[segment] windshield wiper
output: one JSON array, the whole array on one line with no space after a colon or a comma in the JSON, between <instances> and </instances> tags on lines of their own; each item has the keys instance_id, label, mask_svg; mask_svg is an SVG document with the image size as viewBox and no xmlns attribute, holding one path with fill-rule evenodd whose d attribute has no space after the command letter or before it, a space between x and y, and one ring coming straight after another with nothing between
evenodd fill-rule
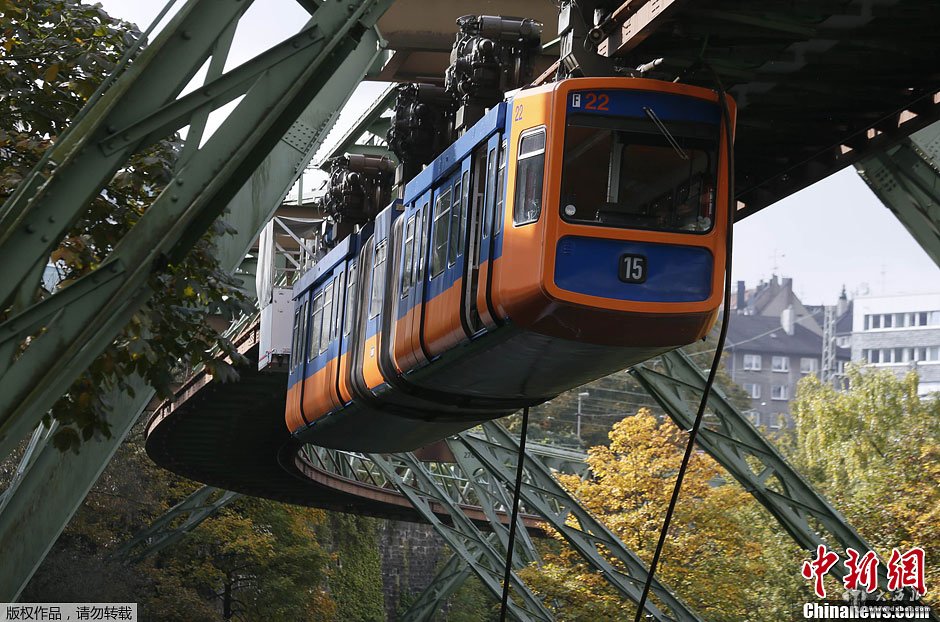
<instances>
[{"instance_id":1,"label":"windshield wiper","mask_svg":"<svg viewBox=\"0 0 940 622\"><path fill-rule=\"evenodd\" d=\"M689 155L685 152L660 119L652 108L648 107L642 107L645 113L673 148L682 160L690 160Z\"/></svg>"}]
</instances>

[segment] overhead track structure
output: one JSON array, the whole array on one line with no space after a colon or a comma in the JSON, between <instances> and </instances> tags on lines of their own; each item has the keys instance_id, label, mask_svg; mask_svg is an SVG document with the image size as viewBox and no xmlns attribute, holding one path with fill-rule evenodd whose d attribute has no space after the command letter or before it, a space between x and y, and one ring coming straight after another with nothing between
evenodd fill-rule
<instances>
[{"instance_id":1,"label":"overhead track structure","mask_svg":"<svg viewBox=\"0 0 940 622\"><path fill-rule=\"evenodd\" d=\"M896 146L870 156L856 164L857 172L890 211L895 215L936 264L940 267L940 123L936 123L902 140Z\"/></svg>"},{"instance_id":2,"label":"overhead track structure","mask_svg":"<svg viewBox=\"0 0 940 622\"><path fill-rule=\"evenodd\" d=\"M375 22L391 0L345 0L323 4L304 3L315 14L300 33L235 69L220 74L234 30L252 1L189 0L153 41L87 106L0 210L0 257L6 258L7 277L0 284L0 305L15 311L0 327L0 447L5 455L34 428L49 408L149 297L146 278L169 258L180 259L226 207L226 222L239 232L219 241L217 252L222 268L235 272L246 253L324 137L334 113L341 108L363 76L383 59ZM0 520L0 542L6 561L0 574L0 596L11 602L18 594L154 393L140 377L127 379L136 395L113 394L112 437L87 441L78 455L60 453L47 445L32 460L14 494L8 496ZM97 270L40 303L29 304L50 251L131 153L188 125L191 142L185 149L175 178ZM208 111L242 95L241 102L205 143L199 146ZM198 69L210 58L207 84L180 98L180 93ZM45 328L14 361L14 349Z\"/></svg>"},{"instance_id":3,"label":"overhead track structure","mask_svg":"<svg viewBox=\"0 0 940 622\"><path fill-rule=\"evenodd\" d=\"M427 3L420 0L300 1L314 16L301 33L237 69L221 73L232 35L251 0L190 0L153 42L95 99L0 212L0 254L9 275L0 285L0 301L18 312L0 326L0 447L6 451L28 435L45 412L147 297L146 278L160 256L180 257L227 205L227 221L240 232L219 247L221 265L233 271L322 140L354 86L373 67L385 79L442 82L457 17L473 11L505 12L506 3ZM703 60L713 67L740 104L736 139L741 219L841 168L888 148L894 163L937 162L919 143L895 148L902 138L940 118L940 79L932 59L939 42L940 4L913 0L855 0L801 4L778 0L759 5L737 0L631 0L608 12L596 41L598 50L626 67L664 58L656 74L714 87L707 71L685 72ZM148 449L161 463L223 486L221 463L245 476L240 489L304 504L324 469L303 461L295 446L285 453L279 415L273 426L257 415L278 395L273 412L283 412L283 378L244 374L242 383L221 389L210 378L195 376L149 422ZM42 443L41 433L0 516L0 546L7 559L0 577L2 600L13 600L153 394L139 378L131 378L137 397L114 395L113 438L87 442L79 456L58 453ZM28 304L51 248L130 153L189 124L190 136L176 179L97 272L37 305ZM414 519L417 510L385 488L373 500L341 487L326 497L329 508ZM540 0L512 2L512 12L542 21L546 41L555 38L556 6ZM244 95L234 112L202 146L198 145L208 111ZM936 203L928 200L902 218L913 231L923 217L937 229ZM207 84L184 97L178 96L200 66L211 59ZM243 410L200 412L198 394L209 395ZM45 325L51 327L14 361L13 349ZM376 20L392 55L381 68ZM257 341L247 328L239 347L256 357ZM801 521L827 509L810 504L793 512ZM381 113L371 118L377 139L362 146L380 150ZM916 187L930 189L931 177L915 166ZM284 464L306 478L285 479ZM936 261L936 240L928 237L925 246ZM791 534L808 542L811 536L797 527Z\"/></svg>"},{"instance_id":4,"label":"overhead track structure","mask_svg":"<svg viewBox=\"0 0 940 622\"><path fill-rule=\"evenodd\" d=\"M863 158L940 119L940 72L934 59L940 46L940 3L913 0L861 0L797 3L781 0L756 3L743 0L631 0L620 4L603 24L597 46L601 54L622 59L633 67L662 57L663 61L653 72L660 77L682 77L681 81L715 87L709 71L686 72L704 60L715 70L738 105L738 119L735 139L737 198L744 203L737 216L741 219Z\"/></svg>"}]
</instances>

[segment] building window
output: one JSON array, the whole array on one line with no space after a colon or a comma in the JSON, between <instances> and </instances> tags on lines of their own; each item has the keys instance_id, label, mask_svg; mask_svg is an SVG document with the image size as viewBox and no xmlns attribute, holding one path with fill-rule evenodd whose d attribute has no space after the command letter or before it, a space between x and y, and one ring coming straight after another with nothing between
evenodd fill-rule
<instances>
[{"instance_id":1,"label":"building window","mask_svg":"<svg viewBox=\"0 0 940 622\"><path fill-rule=\"evenodd\" d=\"M775 372L789 372L789 360L787 357L779 356L772 356L772 370Z\"/></svg>"},{"instance_id":2,"label":"building window","mask_svg":"<svg viewBox=\"0 0 940 622\"><path fill-rule=\"evenodd\" d=\"M801 374L809 374L817 372L818 368L818 359L812 358L808 358L804 357L800 359L800 370Z\"/></svg>"},{"instance_id":3,"label":"building window","mask_svg":"<svg viewBox=\"0 0 940 622\"><path fill-rule=\"evenodd\" d=\"M745 383L743 387L745 391L751 399L760 399L761 395L761 385L757 384Z\"/></svg>"},{"instance_id":4,"label":"building window","mask_svg":"<svg viewBox=\"0 0 940 622\"><path fill-rule=\"evenodd\" d=\"M756 354L745 354L743 357L743 369L746 370L757 371L761 370L761 356Z\"/></svg>"},{"instance_id":5,"label":"building window","mask_svg":"<svg viewBox=\"0 0 940 622\"><path fill-rule=\"evenodd\" d=\"M771 396L772 400L788 400L788 385L772 385L772 394Z\"/></svg>"}]
</instances>

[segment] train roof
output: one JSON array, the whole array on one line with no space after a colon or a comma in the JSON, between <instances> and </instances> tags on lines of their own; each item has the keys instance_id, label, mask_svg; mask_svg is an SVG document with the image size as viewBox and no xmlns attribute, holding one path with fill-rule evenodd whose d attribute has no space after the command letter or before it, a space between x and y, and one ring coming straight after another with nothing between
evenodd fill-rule
<instances>
[{"instance_id":1,"label":"train roof","mask_svg":"<svg viewBox=\"0 0 940 622\"><path fill-rule=\"evenodd\" d=\"M340 263L359 251L364 240L372 234L373 224L369 223L362 228L359 232L351 234L338 243L297 281L293 287L292 297L295 298L321 281Z\"/></svg>"},{"instance_id":2,"label":"train roof","mask_svg":"<svg viewBox=\"0 0 940 622\"><path fill-rule=\"evenodd\" d=\"M440 179L448 175L480 143L484 141L505 125L507 102L501 102L488 111L486 115L475 124L463 135L450 145L422 171L406 184L403 201L407 205L425 192Z\"/></svg>"}]
</instances>

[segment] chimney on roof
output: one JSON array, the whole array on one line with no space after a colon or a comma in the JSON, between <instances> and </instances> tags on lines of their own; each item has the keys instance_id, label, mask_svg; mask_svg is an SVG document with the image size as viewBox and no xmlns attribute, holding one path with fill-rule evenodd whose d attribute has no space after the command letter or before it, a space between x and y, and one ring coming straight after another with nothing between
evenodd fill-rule
<instances>
[{"instance_id":1,"label":"chimney on roof","mask_svg":"<svg viewBox=\"0 0 940 622\"><path fill-rule=\"evenodd\" d=\"M794 311L792 305L788 305L788 307L781 312L781 326L788 335L793 336L795 328Z\"/></svg>"},{"instance_id":2,"label":"chimney on roof","mask_svg":"<svg viewBox=\"0 0 940 622\"><path fill-rule=\"evenodd\" d=\"M736 304L736 309L738 313L744 313L746 305L745 286L745 282L741 280L737 281Z\"/></svg>"},{"instance_id":3,"label":"chimney on roof","mask_svg":"<svg viewBox=\"0 0 940 622\"><path fill-rule=\"evenodd\" d=\"M792 291L792 280L794 279L787 277L789 278L783 278L782 281L782 287L787 290Z\"/></svg>"},{"instance_id":4,"label":"chimney on roof","mask_svg":"<svg viewBox=\"0 0 940 622\"><path fill-rule=\"evenodd\" d=\"M842 291L837 303L837 309L836 318L840 317L847 311L848 305L848 300L845 285L843 285Z\"/></svg>"}]
</instances>

